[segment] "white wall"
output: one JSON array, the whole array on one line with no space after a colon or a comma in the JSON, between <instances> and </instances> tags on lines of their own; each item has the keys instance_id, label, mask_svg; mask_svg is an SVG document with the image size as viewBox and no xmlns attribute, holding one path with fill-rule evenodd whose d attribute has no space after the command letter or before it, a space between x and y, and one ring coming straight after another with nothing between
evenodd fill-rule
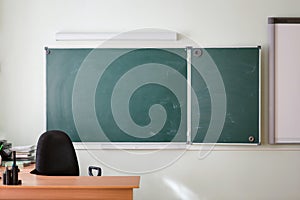
<instances>
[{"instance_id":1,"label":"white wall","mask_svg":"<svg viewBox=\"0 0 300 200\"><path fill-rule=\"evenodd\" d=\"M247 0L213 0L209 1L199 0L154 0L150 1L130 0L25 0L0 0L0 137L12 141L14 145L23 145L36 143L39 136L44 131L45 117L45 86L43 58L43 46L67 46L71 44L82 45L96 44L91 42L56 42L54 36L57 31L127 31L142 28L160 28L173 30L190 37L195 41L204 46L221 46L262 45L263 49L262 69L263 73L263 88L262 131L263 141L266 141L267 133L266 127L267 119L267 16L300 16L300 1L296 0ZM156 172L141 174L141 188L135 191L135 199L300 199L300 171L300 146L271 146L264 144L259 147L241 147L216 149L205 159L198 159L199 151L188 151L172 165ZM129 158L121 157L121 151L91 151L79 150L78 152L82 174L86 174L86 167L91 164L103 166L105 175L127 174L106 166L94 157L100 154L124 161ZM149 163L140 163L136 160L131 160L128 165L144 166ZM175 151L165 151L164 156L173 155Z\"/></svg>"}]
</instances>

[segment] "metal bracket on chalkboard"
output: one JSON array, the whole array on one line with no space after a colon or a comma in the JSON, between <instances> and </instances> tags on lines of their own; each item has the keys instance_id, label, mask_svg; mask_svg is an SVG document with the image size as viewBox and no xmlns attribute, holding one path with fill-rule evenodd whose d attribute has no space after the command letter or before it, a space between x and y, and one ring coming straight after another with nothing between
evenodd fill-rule
<instances>
[{"instance_id":1,"label":"metal bracket on chalkboard","mask_svg":"<svg viewBox=\"0 0 300 200\"><path fill-rule=\"evenodd\" d=\"M50 51L48 47L43 48L45 49L46 53L46 55L49 55L50 53Z\"/></svg>"}]
</instances>

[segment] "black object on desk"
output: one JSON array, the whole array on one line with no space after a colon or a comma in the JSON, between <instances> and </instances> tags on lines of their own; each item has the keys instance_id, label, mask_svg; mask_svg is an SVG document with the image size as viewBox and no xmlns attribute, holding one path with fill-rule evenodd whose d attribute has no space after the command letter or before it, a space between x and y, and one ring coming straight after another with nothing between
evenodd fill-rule
<instances>
[{"instance_id":1,"label":"black object on desk","mask_svg":"<svg viewBox=\"0 0 300 200\"><path fill-rule=\"evenodd\" d=\"M2 158L3 161L11 161L12 159L11 160L12 153L10 149L12 146L12 144L11 143L7 143L7 141L5 140L0 140L0 154Z\"/></svg>"},{"instance_id":2,"label":"black object on desk","mask_svg":"<svg viewBox=\"0 0 300 200\"><path fill-rule=\"evenodd\" d=\"M17 152L13 151L13 164L11 169L10 170L7 166L5 172L3 174L3 184L6 185L19 185L21 184L21 180L18 180L18 174L20 170L19 169L17 165L16 164L16 153Z\"/></svg>"},{"instance_id":3,"label":"black object on desk","mask_svg":"<svg viewBox=\"0 0 300 200\"><path fill-rule=\"evenodd\" d=\"M101 176L102 172L101 168L99 167L93 166L89 166L88 168L88 172L89 176L94 176L93 171L93 170L97 172L96 176Z\"/></svg>"}]
</instances>

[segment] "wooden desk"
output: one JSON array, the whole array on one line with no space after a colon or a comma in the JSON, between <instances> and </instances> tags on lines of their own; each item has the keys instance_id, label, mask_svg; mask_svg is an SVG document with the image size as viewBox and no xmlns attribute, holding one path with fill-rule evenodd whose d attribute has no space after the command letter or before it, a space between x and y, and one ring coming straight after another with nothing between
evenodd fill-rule
<instances>
[{"instance_id":1,"label":"wooden desk","mask_svg":"<svg viewBox=\"0 0 300 200\"><path fill-rule=\"evenodd\" d=\"M102 200L103 199L111 200L122 199L126 200L133 199L133 188L139 188L140 177L138 176L90 176L42 176L29 174L28 172L23 172L18 175L22 181L22 185L16 186L8 185L3 185L1 179L0 190L0 199L28 199L32 200L39 199L72 199L76 200L81 199L87 200L96 199Z\"/></svg>"}]
</instances>

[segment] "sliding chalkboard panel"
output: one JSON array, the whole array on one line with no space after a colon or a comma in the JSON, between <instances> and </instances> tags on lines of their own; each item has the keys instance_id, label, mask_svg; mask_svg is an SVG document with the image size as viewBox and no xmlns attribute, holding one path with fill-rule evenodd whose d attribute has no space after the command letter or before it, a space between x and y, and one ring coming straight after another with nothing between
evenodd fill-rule
<instances>
[{"instance_id":1,"label":"sliding chalkboard panel","mask_svg":"<svg viewBox=\"0 0 300 200\"><path fill-rule=\"evenodd\" d=\"M260 47L253 48L208 48L204 49L200 57L195 52L192 57L193 70L192 73L192 87L195 91L197 98L192 98L192 107L199 107L200 112L193 113L192 122L192 142L207 143L260 143L260 108L259 104L260 94Z\"/></svg>"},{"instance_id":2,"label":"sliding chalkboard panel","mask_svg":"<svg viewBox=\"0 0 300 200\"><path fill-rule=\"evenodd\" d=\"M74 142L160 142L227 143L260 143L259 102L259 95L260 47L252 48L218 48L196 49L190 48L156 49L152 48L138 49L47 49L46 61L47 85L47 130L58 129L66 131ZM191 76L186 75L190 72Z\"/></svg>"}]
</instances>

